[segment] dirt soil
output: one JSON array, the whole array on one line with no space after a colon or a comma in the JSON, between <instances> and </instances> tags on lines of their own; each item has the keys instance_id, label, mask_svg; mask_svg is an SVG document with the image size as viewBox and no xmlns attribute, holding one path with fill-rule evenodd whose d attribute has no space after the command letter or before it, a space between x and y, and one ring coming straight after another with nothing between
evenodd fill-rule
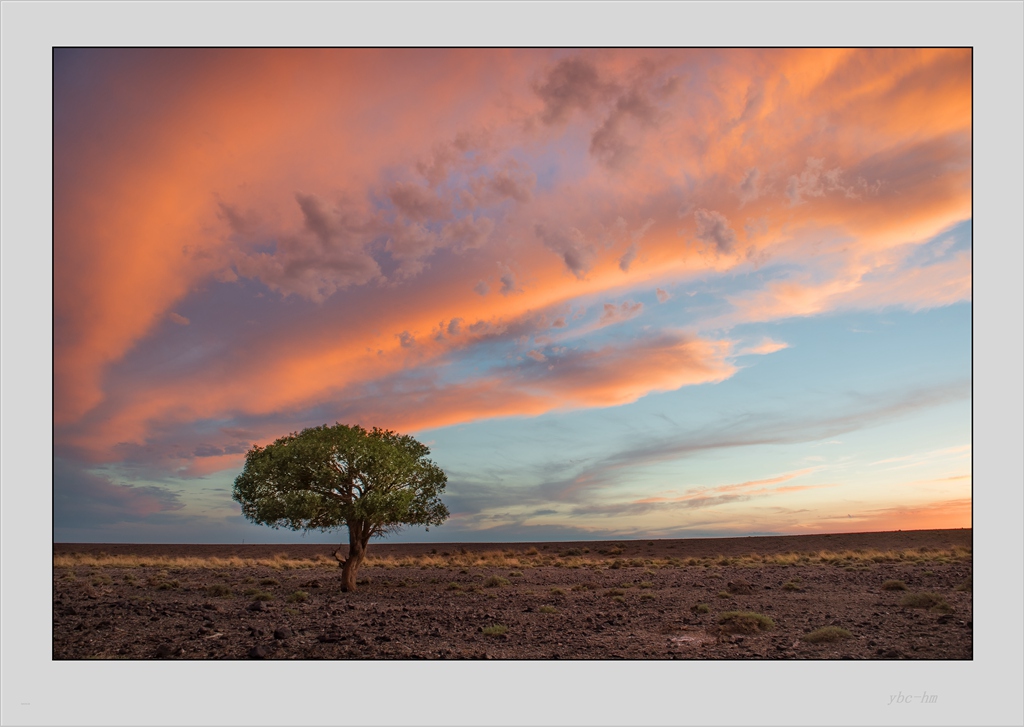
<instances>
[{"instance_id":1,"label":"dirt soil","mask_svg":"<svg viewBox=\"0 0 1024 727\"><path fill-rule=\"evenodd\" d=\"M293 659L973 659L971 529L748 538L560 543L371 544L356 593L343 593L330 545L176 545L54 544L53 659ZM148 558L231 558L242 559L229 566L138 564ZM827 625L847 630L848 637L813 644L804 637ZM934 593L946 602L930 608L900 605L907 595ZM758 622L722 619L726 612L752 612L769 618ZM888 581L902 581L907 590L882 587Z\"/></svg>"}]
</instances>

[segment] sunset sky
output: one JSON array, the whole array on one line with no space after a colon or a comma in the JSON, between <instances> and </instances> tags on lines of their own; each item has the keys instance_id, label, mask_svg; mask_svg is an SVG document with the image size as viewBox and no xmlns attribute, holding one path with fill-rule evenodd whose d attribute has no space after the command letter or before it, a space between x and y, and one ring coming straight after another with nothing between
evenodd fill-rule
<instances>
[{"instance_id":1,"label":"sunset sky","mask_svg":"<svg viewBox=\"0 0 1024 727\"><path fill-rule=\"evenodd\" d=\"M971 527L972 59L969 50L642 50L241 50L57 50L53 52L54 186L54 540L78 542L302 542L300 534L247 524L230 494L248 448L307 427L339 421L414 433L448 475L449 522L427 533L412 527L394 540L501 541L710 536ZM312 542L338 542L336 534L305 536Z\"/></svg>"}]
</instances>

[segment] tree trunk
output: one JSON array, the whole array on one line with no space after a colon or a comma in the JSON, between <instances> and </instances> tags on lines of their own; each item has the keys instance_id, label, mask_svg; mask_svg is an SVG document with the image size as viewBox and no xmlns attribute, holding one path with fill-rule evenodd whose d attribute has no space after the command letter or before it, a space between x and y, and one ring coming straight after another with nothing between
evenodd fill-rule
<instances>
[{"instance_id":1,"label":"tree trunk","mask_svg":"<svg viewBox=\"0 0 1024 727\"><path fill-rule=\"evenodd\" d=\"M342 592L354 592L356 588L356 579L358 570L365 557L369 537L364 537L363 528L354 523L349 524L350 543L347 558L341 563L342 569Z\"/></svg>"}]
</instances>

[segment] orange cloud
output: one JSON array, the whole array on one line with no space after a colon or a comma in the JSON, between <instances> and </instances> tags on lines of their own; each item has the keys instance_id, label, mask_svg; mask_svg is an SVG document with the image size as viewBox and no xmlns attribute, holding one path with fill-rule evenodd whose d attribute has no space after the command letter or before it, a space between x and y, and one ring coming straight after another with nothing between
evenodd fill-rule
<instances>
[{"instance_id":1,"label":"orange cloud","mask_svg":"<svg viewBox=\"0 0 1024 727\"><path fill-rule=\"evenodd\" d=\"M970 299L970 255L960 252L927 267L897 270L903 250L970 216L970 50L589 50L571 54L529 49L184 50L60 52L55 56L54 313L54 418L60 442L107 457L121 443L144 444L167 424L263 416L268 422L317 406L375 416L415 429L489 416L530 415L563 408L619 405L652 393L731 376L727 342L650 334L632 350L617 344L561 353L533 338L582 307L613 299L602 323L625 322L641 311L636 291L655 289L664 304L667 284L780 260L814 268L733 298L732 323L895 304L914 309ZM457 360L494 341L524 337L515 354L531 358L502 375L489 372L457 384L433 382L393 408L368 392ZM229 295L256 308L258 291L280 307L214 323L187 307L203 299L212 319ZM98 63L93 87L59 83L83 57ZM816 258L822 230L853 252ZM597 328L566 330L563 343Z\"/></svg>"}]
</instances>

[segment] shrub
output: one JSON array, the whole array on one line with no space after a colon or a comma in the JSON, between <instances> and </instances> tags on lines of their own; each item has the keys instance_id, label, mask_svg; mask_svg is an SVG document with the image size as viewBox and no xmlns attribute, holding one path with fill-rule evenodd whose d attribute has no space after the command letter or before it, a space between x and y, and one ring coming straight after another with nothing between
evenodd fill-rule
<instances>
[{"instance_id":1,"label":"shrub","mask_svg":"<svg viewBox=\"0 0 1024 727\"><path fill-rule=\"evenodd\" d=\"M900 605L908 608L923 609L927 609L934 612L945 613L950 613L954 610L948 603L943 596L932 592L920 592L906 595L900 600Z\"/></svg>"},{"instance_id":2,"label":"shrub","mask_svg":"<svg viewBox=\"0 0 1024 727\"><path fill-rule=\"evenodd\" d=\"M722 631L728 633L755 633L759 631L767 631L773 629L775 625L774 621L768 616L752 612L734 612L722 613L718 619Z\"/></svg>"},{"instance_id":3,"label":"shrub","mask_svg":"<svg viewBox=\"0 0 1024 727\"><path fill-rule=\"evenodd\" d=\"M727 591L722 591L717 594L718 599L719 598L724 599L731 599L732 595Z\"/></svg>"},{"instance_id":4,"label":"shrub","mask_svg":"<svg viewBox=\"0 0 1024 727\"><path fill-rule=\"evenodd\" d=\"M213 597L230 597L232 593L231 589L226 585L222 584L215 584L206 588L207 595Z\"/></svg>"},{"instance_id":5,"label":"shrub","mask_svg":"<svg viewBox=\"0 0 1024 727\"><path fill-rule=\"evenodd\" d=\"M518 571L512 571L509 573L509 577L522 577L522 572Z\"/></svg>"},{"instance_id":6,"label":"shrub","mask_svg":"<svg viewBox=\"0 0 1024 727\"><path fill-rule=\"evenodd\" d=\"M558 613L558 609L556 607L548 605L544 605L539 608L539 612L547 614L553 614Z\"/></svg>"},{"instance_id":7,"label":"shrub","mask_svg":"<svg viewBox=\"0 0 1024 727\"><path fill-rule=\"evenodd\" d=\"M901 580L888 580L883 583L881 587L883 590L902 591L908 590L906 584Z\"/></svg>"},{"instance_id":8,"label":"shrub","mask_svg":"<svg viewBox=\"0 0 1024 727\"><path fill-rule=\"evenodd\" d=\"M652 593L644 593L640 596L641 600L655 600L656 596Z\"/></svg>"},{"instance_id":9,"label":"shrub","mask_svg":"<svg viewBox=\"0 0 1024 727\"><path fill-rule=\"evenodd\" d=\"M624 591L617 589L609 589L605 595L614 597L619 596L624 596Z\"/></svg>"},{"instance_id":10,"label":"shrub","mask_svg":"<svg viewBox=\"0 0 1024 727\"><path fill-rule=\"evenodd\" d=\"M555 587L550 590L551 595L565 595L565 591L561 588Z\"/></svg>"},{"instance_id":11,"label":"shrub","mask_svg":"<svg viewBox=\"0 0 1024 727\"><path fill-rule=\"evenodd\" d=\"M583 555L583 550L579 548L570 548L558 553L562 557L577 557Z\"/></svg>"},{"instance_id":12,"label":"shrub","mask_svg":"<svg viewBox=\"0 0 1024 727\"><path fill-rule=\"evenodd\" d=\"M157 590L173 590L178 589L180 585L179 581L175 579L176 580L165 581L161 583L157 586Z\"/></svg>"},{"instance_id":13,"label":"shrub","mask_svg":"<svg viewBox=\"0 0 1024 727\"><path fill-rule=\"evenodd\" d=\"M803 636L801 639L809 643L822 643L839 641L853 636L848 630L835 626L826 626Z\"/></svg>"},{"instance_id":14,"label":"shrub","mask_svg":"<svg viewBox=\"0 0 1024 727\"><path fill-rule=\"evenodd\" d=\"M306 591L298 590L287 596L286 600L291 603L300 603L305 602L309 599L309 595Z\"/></svg>"},{"instance_id":15,"label":"shrub","mask_svg":"<svg viewBox=\"0 0 1024 727\"><path fill-rule=\"evenodd\" d=\"M571 591L586 591L590 590L590 586L586 584L576 584L571 587Z\"/></svg>"},{"instance_id":16,"label":"shrub","mask_svg":"<svg viewBox=\"0 0 1024 727\"><path fill-rule=\"evenodd\" d=\"M482 633L487 636L499 636L505 634L507 631L507 627L501 624L497 624L483 628Z\"/></svg>"},{"instance_id":17,"label":"shrub","mask_svg":"<svg viewBox=\"0 0 1024 727\"><path fill-rule=\"evenodd\" d=\"M622 596L615 596L610 599L614 602L619 603L624 603L626 599Z\"/></svg>"},{"instance_id":18,"label":"shrub","mask_svg":"<svg viewBox=\"0 0 1024 727\"><path fill-rule=\"evenodd\" d=\"M458 591L462 590L462 586L456 582L451 582L446 586L446 590L453 591Z\"/></svg>"},{"instance_id":19,"label":"shrub","mask_svg":"<svg viewBox=\"0 0 1024 727\"><path fill-rule=\"evenodd\" d=\"M703 603L699 603L692 607L693 611L698 614L708 614L711 610L709 605Z\"/></svg>"},{"instance_id":20,"label":"shrub","mask_svg":"<svg viewBox=\"0 0 1024 727\"><path fill-rule=\"evenodd\" d=\"M639 587L643 589L646 589L653 588L654 584L653 582L648 581L644 581L640 583L639 582Z\"/></svg>"},{"instance_id":21,"label":"shrub","mask_svg":"<svg viewBox=\"0 0 1024 727\"><path fill-rule=\"evenodd\" d=\"M263 591L258 591L252 594L251 594L254 601L269 601L273 599L273 595L271 593Z\"/></svg>"},{"instance_id":22,"label":"shrub","mask_svg":"<svg viewBox=\"0 0 1024 727\"><path fill-rule=\"evenodd\" d=\"M492 575L483 582L484 587L493 588L499 588L510 584L510 580L496 575Z\"/></svg>"},{"instance_id":23,"label":"shrub","mask_svg":"<svg viewBox=\"0 0 1024 727\"><path fill-rule=\"evenodd\" d=\"M972 592L973 588L973 584L972 580L967 580L955 586L954 590L960 592Z\"/></svg>"}]
</instances>

